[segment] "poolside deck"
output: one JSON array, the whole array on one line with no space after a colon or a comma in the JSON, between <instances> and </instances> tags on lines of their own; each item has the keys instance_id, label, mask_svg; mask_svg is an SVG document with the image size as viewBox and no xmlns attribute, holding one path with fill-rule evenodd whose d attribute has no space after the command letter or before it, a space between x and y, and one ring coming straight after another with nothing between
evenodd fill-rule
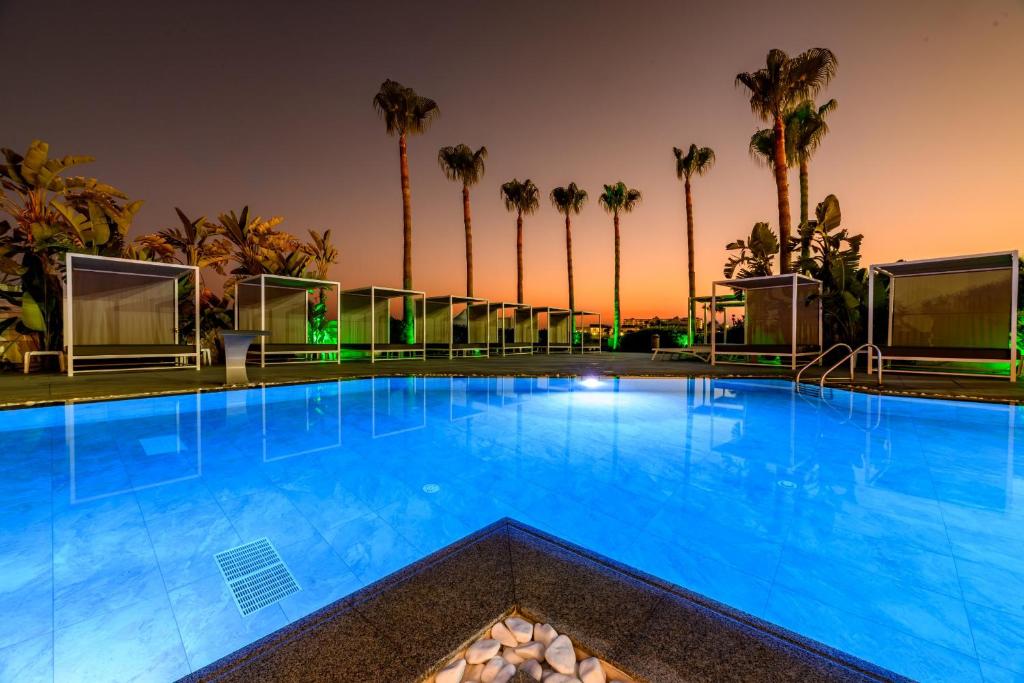
<instances>
[{"instance_id":1,"label":"poolside deck","mask_svg":"<svg viewBox=\"0 0 1024 683\"><path fill-rule=\"evenodd\" d=\"M253 384L278 384L376 376L417 375L440 376L582 376L586 375L656 377L738 377L791 379L793 374L789 369L772 366L709 365L693 360L654 360L646 353L604 353L586 355L518 356L446 360L369 362L365 361L348 361L341 363L279 365L265 368L249 367L248 374ZM62 374L38 372L28 375L12 372L0 373L0 408L44 403L115 398L221 389L224 375L224 366L212 366L199 371L183 369L87 374L69 378ZM889 394L1024 404L1024 383L1012 384L1002 379L891 374L886 376L882 392ZM866 391L879 391L870 377L860 374L854 387ZM818 369L813 368L805 376L813 379Z\"/></svg>"}]
</instances>

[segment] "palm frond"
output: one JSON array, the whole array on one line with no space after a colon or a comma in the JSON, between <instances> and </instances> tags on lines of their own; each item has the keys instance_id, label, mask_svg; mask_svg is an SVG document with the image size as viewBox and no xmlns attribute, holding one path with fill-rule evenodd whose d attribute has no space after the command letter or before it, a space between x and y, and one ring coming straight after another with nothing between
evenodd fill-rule
<instances>
[{"instance_id":1,"label":"palm frond","mask_svg":"<svg viewBox=\"0 0 1024 683\"><path fill-rule=\"evenodd\" d=\"M395 81L389 79L383 82L378 92L373 99L373 106L385 123L388 135L417 134L424 132L439 114L438 104L433 100L419 95L411 88L406 87Z\"/></svg>"},{"instance_id":2,"label":"palm frond","mask_svg":"<svg viewBox=\"0 0 1024 683\"><path fill-rule=\"evenodd\" d=\"M475 151L465 144L461 144L454 146L442 147L438 153L438 162L447 179L460 182L465 186L475 185L483 176L485 172L485 161L487 154L487 148L482 146Z\"/></svg>"},{"instance_id":3,"label":"palm frond","mask_svg":"<svg viewBox=\"0 0 1024 683\"><path fill-rule=\"evenodd\" d=\"M587 192L577 186L575 182L570 182L567 186L554 188L550 193L549 198L556 209L561 213L569 216L570 213L579 214L588 197Z\"/></svg>"},{"instance_id":4,"label":"palm frond","mask_svg":"<svg viewBox=\"0 0 1024 683\"><path fill-rule=\"evenodd\" d=\"M528 178L521 182L516 178L501 185L499 192L507 211L514 211L521 215L533 214L539 207L539 188Z\"/></svg>"}]
</instances>

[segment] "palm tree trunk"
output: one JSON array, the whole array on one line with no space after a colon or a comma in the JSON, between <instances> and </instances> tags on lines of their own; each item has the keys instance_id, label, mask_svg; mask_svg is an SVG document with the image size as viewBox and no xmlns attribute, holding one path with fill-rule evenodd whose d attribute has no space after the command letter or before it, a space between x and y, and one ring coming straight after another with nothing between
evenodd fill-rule
<instances>
[{"instance_id":1,"label":"palm tree trunk","mask_svg":"<svg viewBox=\"0 0 1024 683\"><path fill-rule=\"evenodd\" d=\"M613 312L613 326L612 335L609 346L614 350L619 349L620 313L620 233L619 216L617 212L613 215L614 229L614 289Z\"/></svg>"},{"instance_id":2,"label":"palm tree trunk","mask_svg":"<svg viewBox=\"0 0 1024 683\"><path fill-rule=\"evenodd\" d=\"M776 115L774 119L774 142L773 165L777 188L777 196L779 216L780 264L780 273L787 273L791 271L790 257L791 217L789 199L788 172L785 145L785 129L781 115Z\"/></svg>"},{"instance_id":3,"label":"palm tree trunk","mask_svg":"<svg viewBox=\"0 0 1024 683\"><path fill-rule=\"evenodd\" d=\"M406 134L402 133L399 137L400 165L402 199L403 207L403 288L408 290L413 288L412 263L412 227L411 196ZM412 297L404 297L404 316L403 321L404 341L408 344L415 344L415 303Z\"/></svg>"},{"instance_id":4,"label":"palm tree trunk","mask_svg":"<svg viewBox=\"0 0 1024 683\"><path fill-rule=\"evenodd\" d=\"M568 303L570 311L575 312L574 285L573 260L572 253L572 244L571 221L569 213L567 211L565 220L566 236L567 264L568 286ZM574 331L575 319L574 314L572 317L572 327Z\"/></svg>"},{"instance_id":5,"label":"palm tree trunk","mask_svg":"<svg viewBox=\"0 0 1024 683\"><path fill-rule=\"evenodd\" d=\"M524 290L523 245L523 222L522 213L518 213L517 218L517 303L521 304L524 303Z\"/></svg>"},{"instance_id":6,"label":"palm tree trunk","mask_svg":"<svg viewBox=\"0 0 1024 683\"><path fill-rule=\"evenodd\" d=\"M695 324L695 304L694 300L696 287L695 270L695 246L692 199L690 179L687 175L684 182L685 194L685 202L687 226L688 281L688 344L693 345Z\"/></svg>"},{"instance_id":7,"label":"palm tree trunk","mask_svg":"<svg viewBox=\"0 0 1024 683\"><path fill-rule=\"evenodd\" d=\"M809 220L808 204L809 194L809 163L806 158L802 158L799 167L800 197L800 210L801 216L800 223L801 227L807 224ZM801 248L801 259L804 260L809 257L809 243L802 241Z\"/></svg>"},{"instance_id":8,"label":"palm tree trunk","mask_svg":"<svg viewBox=\"0 0 1024 683\"><path fill-rule=\"evenodd\" d=\"M473 297L473 261L472 238L470 196L468 187L464 185L462 190L463 200L464 219L466 250L466 296Z\"/></svg>"}]
</instances>

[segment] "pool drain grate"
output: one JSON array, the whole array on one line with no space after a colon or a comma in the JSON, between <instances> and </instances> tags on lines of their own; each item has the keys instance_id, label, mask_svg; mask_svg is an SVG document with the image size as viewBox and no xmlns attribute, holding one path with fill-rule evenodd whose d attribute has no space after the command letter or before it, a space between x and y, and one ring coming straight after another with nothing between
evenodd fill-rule
<instances>
[{"instance_id":1,"label":"pool drain grate","mask_svg":"<svg viewBox=\"0 0 1024 683\"><path fill-rule=\"evenodd\" d=\"M242 616L247 616L261 609L277 602L285 597L301 590L295 579L270 541L264 537L238 547L217 553L215 559Z\"/></svg>"}]
</instances>

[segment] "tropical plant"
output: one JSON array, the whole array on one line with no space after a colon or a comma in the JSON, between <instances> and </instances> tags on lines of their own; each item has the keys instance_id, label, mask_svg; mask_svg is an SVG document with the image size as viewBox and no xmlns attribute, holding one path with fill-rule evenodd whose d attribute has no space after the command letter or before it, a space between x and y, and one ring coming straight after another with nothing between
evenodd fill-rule
<instances>
[{"instance_id":1,"label":"tropical plant","mask_svg":"<svg viewBox=\"0 0 1024 683\"><path fill-rule=\"evenodd\" d=\"M726 278L731 278L735 275L739 278L766 276L773 274L773 260L780 250L779 240L766 222L758 222L753 227L747 240L739 239L726 245L726 249L739 252L729 257L724 267L724 274Z\"/></svg>"},{"instance_id":2,"label":"tropical plant","mask_svg":"<svg viewBox=\"0 0 1024 683\"><path fill-rule=\"evenodd\" d=\"M840 229L841 213L839 201L834 195L829 195L816 207L815 218L801 226L799 238L802 253L807 253L793 264L796 269L822 282L821 304L826 341L833 343L841 341L853 345L863 340L862 322L867 312L867 270L860 267L862 234L850 235L847 229Z\"/></svg>"},{"instance_id":3,"label":"tropical plant","mask_svg":"<svg viewBox=\"0 0 1024 683\"><path fill-rule=\"evenodd\" d=\"M613 216L614 238L614 277L613 300L613 326L611 335L609 339L609 347L613 350L619 349L620 332L620 213L630 213L642 199L642 195L640 191L626 186L623 181L610 185L604 185L603 191L598 200L600 205Z\"/></svg>"},{"instance_id":4,"label":"tropical plant","mask_svg":"<svg viewBox=\"0 0 1024 683\"><path fill-rule=\"evenodd\" d=\"M407 144L407 136L423 133L439 112L437 103L392 80L385 80L373 100L373 106L384 120L387 134L398 136L400 159L400 172L403 212L403 287L410 290L413 286L412 265L412 222L411 199ZM415 343L415 304L411 296L404 299L404 338L407 343Z\"/></svg>"},{"instance_id":5,"label":"tropical plant","mask_svg":"<svg viewBox=\"0 0 1024 683\"><path fill-rule=\"evenodd\" d=\"M673 151L676 161L676 177L684 181L686 218L687 222L688 286L688 340L694 340L696 282L695 269L695 248L694 227L691 182L692 177L706 174L713 166L715 162L715 152L710 148L691 144L685 154L682 149L673 147Z\"/></svg>"},{"instance_id":6,"label":"tropical plant","mask_svg":"<svg viewBox=\"0 0 1024 683\"><path fill-rule=\"evenodd\" d=\"M244 206L237 216L233 210L219 215L217 223L208 224L210 230L224 237L232 247L229 260L235 262L235 267L229 272L233 275L256 275L265 273L286 274L274 269L282 267L280 261L299 249L299 242L297 238L275 228L283 221L283 217L275 217L265 220L258 216L250 215L249 206ZM280 252L285 252L285 256L281 257Z\"/></svg>"},{"instance_id":7,"label":"tropical plant","mask_svg":"<svg viewBox=\"0 0 1024 683\"><path fill-rule=\"evenodd\" d=\"M587 192L579 188L574 182L570 182L567 186L554 188L550 193L549 198L554 207L565 216L565 223L568 287L568 304L571 311L575 311L573 260L572 253L571 215L579 214L588 197ZM574 329L576 316L572 316Z\"/></svg>"},{"instance_id":8,"label":"tropical plant","mask_svg":"<svg viewBox=\"0 0 1024 683\"><path fill-rule=\"evenodd\" d=\"M217 228L202 217L191 219L180 209L176 207L175 211L182 226L163 229L155 233L138 238L135 244L150 251L133 252L138 256L148 256L155 260L174 262L201 268L212 268L221 275L225 274L224 266L231 259L231 245L218 234Z\"/></svg>"},{"instance_id":9,"label":"tropical plant","mask_svg":"<svg viewBox=\"0 0 1024 683\"><path fill-rule=\"evenodd\" d=\"M734 82L750 91L750 108L760 119L771 123L773 131L772 167L776 182L779 217L779 235L781 242L780 270L787 273L790 267L789 256L791 233L791 218L789 200L788 167L784 116L788 110L801 101L814 97L828 84L836 72L837 60L834 54L826 48L813 48L791 58L783 50L773 49L767 54L766 67L754 72L739 73Z\"/></svg>"},{"instance_id":10,"label":"tropical plant","mask_svg":"<svg viewBox=\"0 0 1024 683\"><path fill-rule=\"evenodd\" d=\"M309 230L309 241L301 246L302 251L308 255L312 267L309 274L313 279L324 280L327 276L330 266L338 262L339 255L338 250L331 242L331 229L321 232L313 230Z\"/></svg>"},{"instance_id":11,"label":"tropical plant","mask_svg":"<svg viewBox=\"0 0 1024 683\"><path fill-rule=\"evenodd\" d=\"M438 162L447 179L461 182L464 220L466 259L466 296L473 297L473 258L470 198L469 187L479 182L485 172L484 161L487 155L487 148L482 146L475 151L465 144L459 144L455 146L442 147L438 153Z\"/></svg>"},{"instance_id":12,"label":"tropical plant","mask_svg":"<svg viewBox=\"0 0 1024 683\"><path fill-rule=\"evenodd\" d=\"M40 349L59 350L63 344L63 303L62 299L63 255L69 251L116 256L122 256L126 246L125 237L142 201L129 201L124 193L93 178L63 175L72 167L93 161L89 156L50 157L48 143L35 139L24 155L6 148L2 150L6 162L0 169L0 210L11 219L0 221L0 272L4 283L17 286L15 292L5 287L0 293L0 300L10 313L18 313L0 322L0 333L13 326L17 332L34 337Z\"/></svg>"},{"instance_id":13,"label":"tropical plant","mask_svg":"<svg viewBox=\"0 0 1024 683\"><path fill-rule=\"evenodd\" d=\"M795 165L799 166L800 192L800 225L806 224L809 219L808 205L809 199L809 166L810 160L829 130L826 120L827 116L839 106L835 99L831 99L823 105L817 107L813 100L805 100L786 112L784 119L786 142L786 158L791 167ZM773 169L774 129L767 128L757 131L752 135L749 145L751 157ZM806 257L806 253L802 253L801 258Z\"/></svg>"},{"instance_id":14,"label":"tropical plant","mask_svg":"<svg viewBox=\"0 0 1024 683\"><path fill-rule=\"evenodd\" d=\"M500 192L506 211L516 211L517 281L517 303L524 304L523 230L523 216L535 213L539 206L539 191L536 185L528 178L521 182L516 178L501 185Z\"/></svg>"}]
</instances>

